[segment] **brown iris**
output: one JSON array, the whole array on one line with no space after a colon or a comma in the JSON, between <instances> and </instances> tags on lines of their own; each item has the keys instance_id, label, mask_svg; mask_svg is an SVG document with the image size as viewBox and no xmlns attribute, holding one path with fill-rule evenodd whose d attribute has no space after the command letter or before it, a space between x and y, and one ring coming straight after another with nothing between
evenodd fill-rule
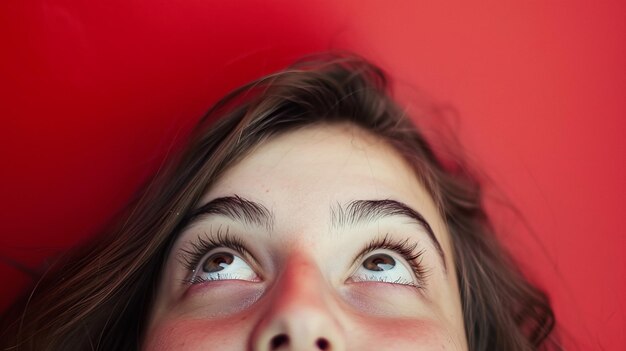
<instances>
[{"instance_id":1,"label":"brown iris","mask_svg":"<svg viewBox=\"0 0 626 351\"><path fill-rule=\"evenodd\" d=\"M212 255L206 259L202 267L204 272L209 273L217 272L222 270L232 263L234 259L234 255L226 252L221 252Z\"/></svg>"},{"instance_id":2,"label":"brown iris","mask_svg":"<svg viewBox=\"0 0 626 351\"><path fill-rule=\"evenodd\" d=\"M368 257L363 263L363 267L371 271L383 271L391 269L395 266L395 260L390 256L386 254L376 254Z\"/></svg>"}]
</instances>

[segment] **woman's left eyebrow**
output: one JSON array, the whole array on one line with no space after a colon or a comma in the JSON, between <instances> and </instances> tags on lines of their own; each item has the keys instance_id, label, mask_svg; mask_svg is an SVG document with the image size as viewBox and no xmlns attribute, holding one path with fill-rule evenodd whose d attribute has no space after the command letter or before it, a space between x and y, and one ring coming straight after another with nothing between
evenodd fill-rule
<instances>
[{"instance_id":1,"label":"woman's left eyebrow","mask_svg":"<svg viewBox=\"0 0 626 351\"><path fill-rule=\"evenodd\" d=\"M422 227L435 247L441 259L445 273L447 270L446 265L445 254L430 225L426 220L423 215L402 202L390 199L385 199L381 200L355 200L350 202L346 207L338 203L335 207L331 207L331 217L330 228L335 230L345 226L354 226L360 223L365 223L375 221L387 217L404 217L416 222Z\"/></svg>"}]
</instances>

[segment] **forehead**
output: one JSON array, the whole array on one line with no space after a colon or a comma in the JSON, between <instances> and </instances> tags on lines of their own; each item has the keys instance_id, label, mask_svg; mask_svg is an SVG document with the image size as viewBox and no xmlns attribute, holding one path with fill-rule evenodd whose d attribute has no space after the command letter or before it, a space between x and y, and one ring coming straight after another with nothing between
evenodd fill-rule
<instances>
[{"instance_id":1,"label":"forehead","mask_svg":"<svg viewBox=\"0 0 626 351\"><path fill-rule=\"evenodd\" d=\"M227 170L205 195L201 204L216 198L235 194L263 204L273 211L277 231L300 232L312 232L316 226L319 232L328 226L319 223L328 220L331 205L361 199L391 199L401 201L422 214L431 225L446 252L449 247L446 230L431 197L419 181L413 169L396 150L384 140L354 125L343 124L339 125L318 125L310 126L275 137L253 149L247 156Z\"/></svg>"},{"instance_id":2,"label":"forehead","mask_svg":"<svg viewBox=\"0 0 626 351\"><path fill-rule=\"evenodd\" d=\"M432 202L422 185L418 182L413 170L395 150L381 138L350 124L320 125L310 126L278 136L256 147L249 155L226 171L204 197L204 201L224 195L231 195L234 191L258 194L266 194L286 200L294 197L302 202L303 198L313 197L319 200L336 200L336 196L367 195L373 198L385 197L397 193L401 193Z\"/></svg>"}]
</instances>

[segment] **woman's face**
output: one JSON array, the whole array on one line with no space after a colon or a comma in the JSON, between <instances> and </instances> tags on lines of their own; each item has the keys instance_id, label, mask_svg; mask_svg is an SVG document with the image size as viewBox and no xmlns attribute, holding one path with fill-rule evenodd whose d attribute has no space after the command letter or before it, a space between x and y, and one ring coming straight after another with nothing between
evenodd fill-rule
<instances>
[{"instance_id":1,"label":"woman's face","mask_svg":"<svg viewBox=\"0 0 626 351\"><path fill-rule=\"evenodd\" d=\"M202 200L194 220L181 234L170 252L149 323L143 347L148 350L467 350L450 238L431 198L399 154L378 138L350 125L309 127L279 136L253 150L247 157L226 171Z\"/></svg>"}]
</instances>

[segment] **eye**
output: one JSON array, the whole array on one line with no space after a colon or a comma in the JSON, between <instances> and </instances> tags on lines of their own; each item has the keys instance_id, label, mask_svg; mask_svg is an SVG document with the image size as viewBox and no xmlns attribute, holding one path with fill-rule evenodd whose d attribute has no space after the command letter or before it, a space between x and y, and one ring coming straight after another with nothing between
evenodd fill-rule
<instances>
[{"instance_id":1,"label":"eye","mask_svg":"<svg viewBox=\"0 0 626 351\"><path fill-rule=\"evenodd\" d=\"M382 282L394 284L417 286L416 279L411 271L408 263L405 263L403 258L393 257L397 255L388 251L379 251L373 252L365 257L349 279L352 282Z\"/></svg>"},{"instance_id":2,"label":"eye","mask_svg":"<svg viewBox=\"0 0 626 351\"><path fill-rule=\"evenodd\" d=\"M259 280L258 276L246 261L237 254L225 248L219 248L208 253L201 259L196 267L192 272L192 276L188 281L193 284L207 281L224 280L234 280L255 281Z\"/></svg>"}]
</instances>

